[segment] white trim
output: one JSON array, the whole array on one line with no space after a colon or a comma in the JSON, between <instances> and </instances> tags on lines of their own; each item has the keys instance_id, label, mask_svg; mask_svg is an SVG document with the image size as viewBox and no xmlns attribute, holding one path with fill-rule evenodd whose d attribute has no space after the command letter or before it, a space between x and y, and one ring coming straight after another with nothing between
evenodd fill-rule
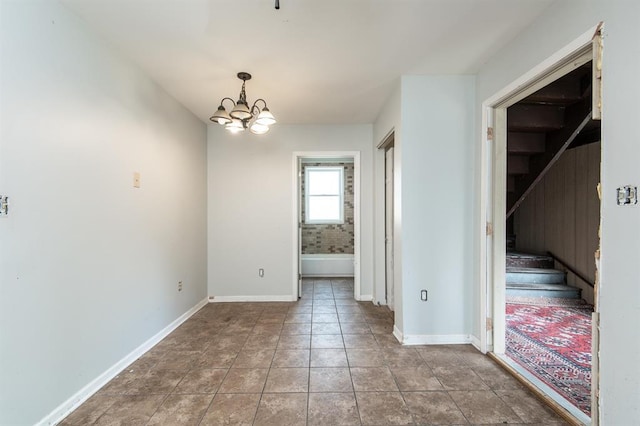
<instances>
[{"instance_id":1,"label":"white trim","mask_svg":"<svg viewBox=\"0 0 640 426\"><path fill-rule=\"evenodd\" d=\"M326 160L343 159L347 157L353 158L354 166L354 298L360 301L361 273L361 238L360 234L361 220L360 207L361 201L360 196L361 172L360 151L296 151L292 153L292 213L292 258L293 262L292 269L292 300L297 300L298 290L298 264L299 260L298 233L298 177L300 160L307 158L311 158L315 160Z\"/></svg>"},{"instance_id":2,"label":"white trim","mask_svg":"<svg viewBox=\"0 0 640 426\"><path fill-rule=\"evenodd\" d=\"M163 339L199 310L207 304L207 299L203 299L190 309L127 355L89 383L56 408L36 424L36 426L55 425L61 421L121 372L140 357Z\"/></svg>"},{"instance_id":3,"label":"white trim","mask_svg":"<svg viewBox=\"0 0 640 426\"><path fill-rule=\"evenodd\" d=\"M209 296L209 303L237 302L290 302L297 301L297 297L294 295L264 295L260 296Z\"/></svg>"},{"instance_id":4,"label":"white trim","mask_svg":"<svg viewBox=\"0 0 640 426\"><path fill-rule=\"evenodd\" d=\"M360 295L360 297L355 299L358 301L373 301L373 295Z\"/></svg>"},{"instance_id":5,"label":"white trim","mask_svg":"<svg viewBox=\"0 0 640 426\"><path fill-rule=\"evenodd\" d=\"M472 335L471 337L470 335L470 343L477 349L481 352L486 354L486 351L483 351L481 348L481 340L477 338L478 337Z\"/></svg>"},{"instance_id":6,"label":"white trim","mask_svg":"<svg viewBox=\"0 0 640 426\"><path fill-rule=\"evenodd\" d=\"M394 324L392 333L400 343L404 343L403 342L404 337L402 331L399 330L395 324Z\"/></svg>"},{"instance_id":7,"label":"white trim","mask_svg":"<svg viewBox=\"0 0 640 426\"><path fill-rule=\"evenodd\" d=\"M402 345L430 345L453 344L468 344L472 342L470 335L403 335Z\"/></svg>"},{"instance_id":8,"label":"white trim","mask_svg":"<svg viewBox=\"0 0 640 426\"><path fill-rule=\"evenodd\" d=\"M344 224L344 202L345 197L344 190L344 166L314 166L304 165L305 181L305 193L304 197L305 213L304 222L305 224L316 225ZM337 219L309 219L310 213L311 212L310 201L312 197L320 197L325 196L338 197L339 201L339 211ZM338 194L319 194L313 195L310 193L311 175L315 172L338 172L339 179L338 188Z\"/></svg>"},{"instance_id":9,"label":"white trim","mask_svg":"<svg viewBox=\"0 0 640 426\"><path fill-rule=\"evenodd\" d=\"M495 336L504 335L504 303L495 303L504 296L499 292L495 292L496 280L504 281L504 268L501 269L497 262L503 263L494 251L503 245L504 241L500 242L497 233L501 233L500 218L506 216L495 203L498 198L492 193L496 183L493 174L497 164L495 156L500 134L499 123L494 122L500 117L500 112L510 105L509 99L523 93L524 89L541 80L547 75L559 69L567 60L591 45L592 39L599 26L595 25L570 43L559 50L482 102L482 117L479 155L481 163L478 231L480 234L478 252L480 266L478 271L480 275L477 279L480 287L480 316L479 320L480 340L480 350L484 352L492 350L499 353L504 349L500 338L496 343ZM490 145L486 136L488 127L494 127L494 142ZM494 236L486 236L486 226L489 222L493 224ZM488 319L493 321L493 329L487 330L486 323Z\"/></svg>"}]
</instances>

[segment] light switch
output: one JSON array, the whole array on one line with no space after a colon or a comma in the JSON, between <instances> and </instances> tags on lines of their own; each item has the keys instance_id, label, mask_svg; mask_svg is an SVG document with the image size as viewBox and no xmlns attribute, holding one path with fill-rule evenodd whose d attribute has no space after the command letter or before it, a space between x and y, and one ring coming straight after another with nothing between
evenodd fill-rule
<instances>
[{"instance_id":1,"label":"light switch","mask_svg":"<svg viewBox=\"0 0 640 426\"><path fill-rule=\"evenodd\" d=\"M138 172L134 172L133 177L133 187L136 188L140 188L140 173Z\"/></svg>"}]
</instances>

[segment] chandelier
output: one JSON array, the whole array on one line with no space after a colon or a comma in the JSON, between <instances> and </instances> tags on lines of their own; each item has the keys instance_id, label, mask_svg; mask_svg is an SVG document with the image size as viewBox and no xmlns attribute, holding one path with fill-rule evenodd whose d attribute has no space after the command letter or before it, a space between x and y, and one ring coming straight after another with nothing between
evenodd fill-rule
<instances>
[{"instance_id":1,"label":"chandelier","mask_svg":"<svg viewBox=\"0 0 640 426\"><path fill-rule=\"evenodd\" d=\"M252 133L257 134L263 134L269 131L269 126L277 122L274 117L270 112L264 99L257 99L250 108L246 98L245 85L246 81L252 78L251 74L244 72L238 72L237 77L243 81L238 101L234 103L233 99L226 97L222 99L216 113L209 119L223 126L232 133L239 133L249 128ZM230 112L227 112L223 104L227 100L233 103L233 107ZM257 105L260 102L265 105L261 108Z\"/></svg>"}]
</instances>

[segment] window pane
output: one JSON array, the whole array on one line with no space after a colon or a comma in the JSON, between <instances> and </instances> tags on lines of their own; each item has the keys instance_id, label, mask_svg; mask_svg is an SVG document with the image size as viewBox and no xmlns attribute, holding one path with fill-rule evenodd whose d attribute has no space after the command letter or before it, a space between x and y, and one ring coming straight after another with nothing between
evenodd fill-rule
<instances>
[{"instance_id":1,"label":"window pane","mask_svg":"<svg viewBox=\"0 0 640 426\"><path fill-rule=\"evenodd\" d=\"M314 221L328 220L335 221L340 220L340 196L311 196L309 199L309 208L307 220Z\"/></svg>"},{"instance_id":2,"label":"window pane","mask_svg":"<svg viewBox=\"0 0 640 426\"><path fill-rule=\"evenodd\" d=\"M338 170L324 171L310 170L308 171L309 187L309 195L336 195L340 194L340 171Z\"/></svg>"}]
</instances>

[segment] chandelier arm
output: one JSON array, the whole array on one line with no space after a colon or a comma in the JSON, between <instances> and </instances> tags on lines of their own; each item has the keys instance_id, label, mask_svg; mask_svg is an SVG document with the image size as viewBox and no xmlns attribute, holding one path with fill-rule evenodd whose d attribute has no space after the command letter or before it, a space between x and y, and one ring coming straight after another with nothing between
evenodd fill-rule
<instances>
[{"instance_id":1,"label":"chandelier arm","mask_svg":"<svg viewBox=\"0 0 640 426\"><path fill-rule=\"evenodd\" d=\"M227 97L225 97L221 99L220 104L222 107L225 100L229 100L233 103L234 107L236 105L235 101L231 98Z\"/></svg>"},{"instance_id":2,"label":"chandelier arm","mask_svg":"<svg viewBox=\"0 0 640 426\"><path fill-rule=\"evenodd\" d=\"M267 107L267 104L265 100L261 98L258 98L253 104L252 110L254 106L255 107L259 109L258 110L259 112L263 109ZM258 107L257 104L261 100L264 105L264 107L262 109Z\"/></svg>"}]
</instances>

